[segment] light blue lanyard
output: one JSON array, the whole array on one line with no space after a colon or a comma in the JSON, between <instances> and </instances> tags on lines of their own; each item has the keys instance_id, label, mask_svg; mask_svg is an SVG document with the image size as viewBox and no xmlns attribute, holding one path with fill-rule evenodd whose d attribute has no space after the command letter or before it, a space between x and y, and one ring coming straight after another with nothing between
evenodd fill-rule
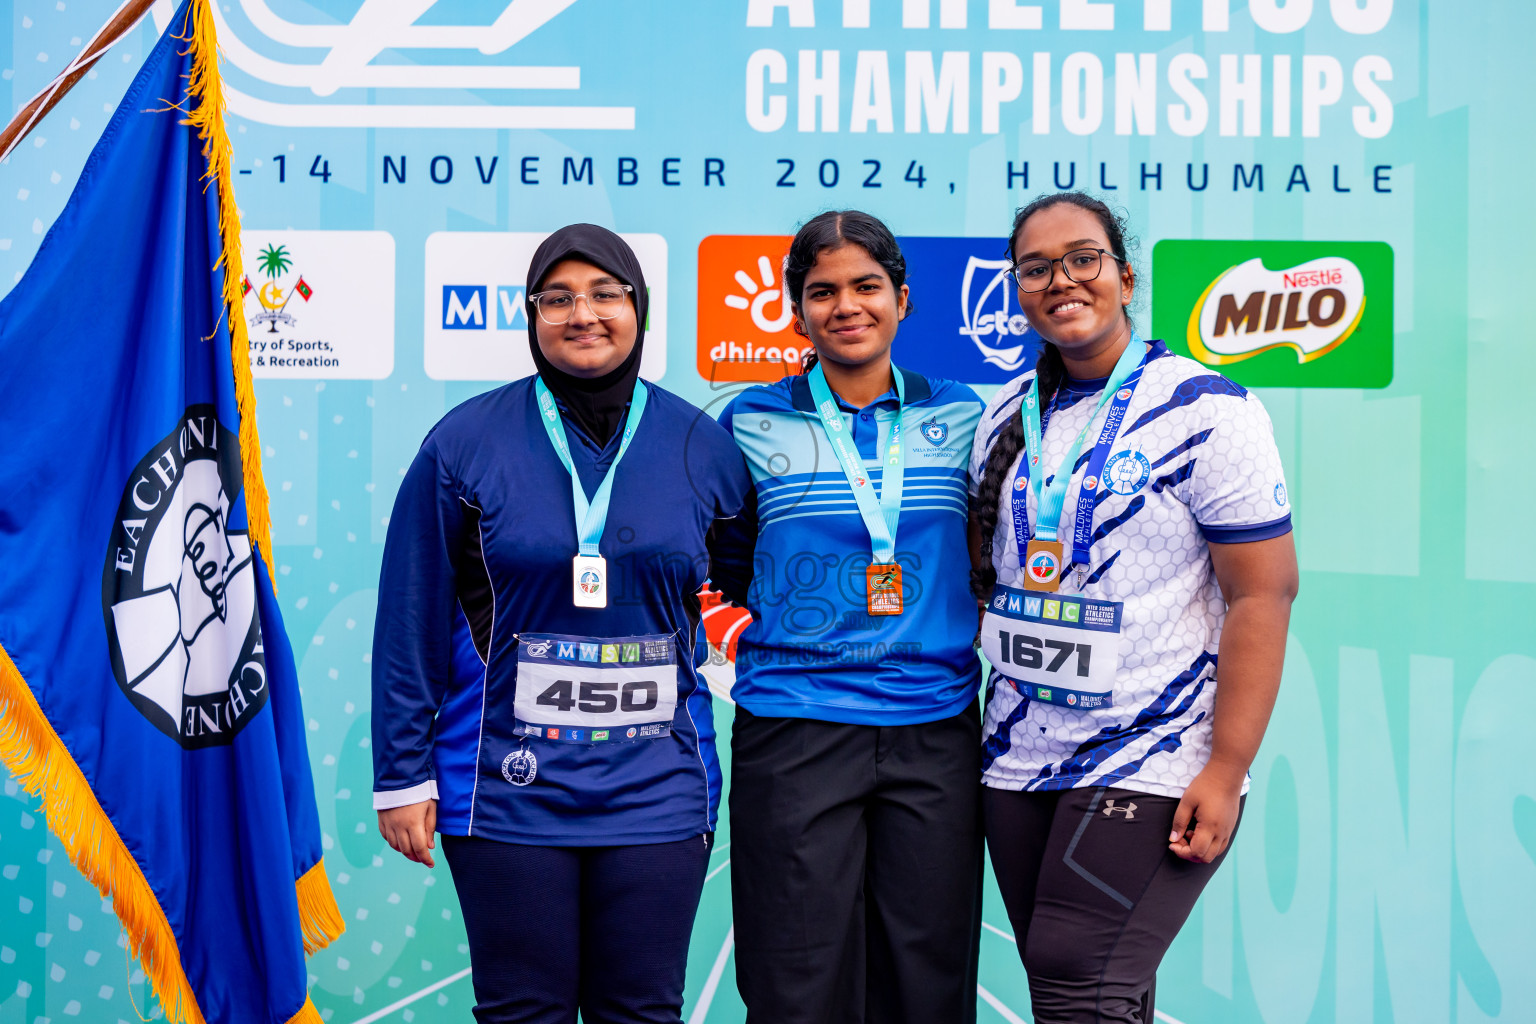
<instances>
[{"instance_id":1,"label":"light blue lanyard","mask_svg":"<svg viewBox=\"0 0 1536 1024\"><path fill-rule=\"evenodd\" d=\"M1116 395L1143 363L1148 350L1135 332L1119 358L1094 408L1065 455L1048 488L1044 487L1044 475L1039 464L1042 453L1041 416L1036 379L1032 377L1022 410L1026 445L1026 464L1021 467L1020 477L1027 472L1029 487L1036 501L1035 539L1054 542L1058 538L1065 496L1084 441L1098 412L1113 397L1121 415L1108 417L1097 446L1105 451L1112 444L1130 397L1129 392L1123 397ZM1023 520L1018 514L1022 496L1015 480L1015 528L1019 535L1021 556L1028 538L1023 536Z\"/></svg>"},{"instance_id":2,"label":"light blue lanyard","mask_svg":"<svg viewBox=\"0 0 1536 1024\"><path fill-rule=\"evenodd\" d=\"M648 392L642 381L636 380L620 446L593 499L589 502L572 460L566 433L558 407L553 396L541 378L536 380L536 389L543 425L560 460L570 476L580 555L596 557L607 520L613 482L618 466L638 427L648 398Z\"/></svg>"},{"instance_id":3,"label":"light blue lanyard","mask_svg":"<svg viewBox=\"0 0 1536 1024\"><path fill-rule=\"evenodd\" d=\"M898 406L881 453L883 472L878 504L861 457L844 423L836 400L818 363L808 375L810 388L824 432L853 491L856 503L871 538L874 562L888 565L895 561L895 539L902 498L905 454L902 438L902 414L904 406L904 385L901 371L893 365L892 372L898 399Z\"/></svg>"}]
</instances>

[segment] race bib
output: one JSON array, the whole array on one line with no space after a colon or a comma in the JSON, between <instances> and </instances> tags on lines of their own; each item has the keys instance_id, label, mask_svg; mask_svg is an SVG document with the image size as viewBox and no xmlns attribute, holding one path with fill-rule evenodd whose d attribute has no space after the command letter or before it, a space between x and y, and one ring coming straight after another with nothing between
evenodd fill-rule
<instances>
[{"instance_id":1,"label":"race bib","mask_svg":"<svg viewBox=\"0 0 1536 1024\"><path fill-rule=\"evenodd\" d=\"M1048 595L998 585L982 621L982 648L987 661L1027 698L1068 708L1087 709L1113 706L1114 683L1120 666L1121 604L1078 596Z\"/></svg>"},{"instance_id":2,"label":"race bib","mask_svg":"<svg viewBox=\"0 0 1536 1024\"><path fill-rule=\"evenodd\" d=\"M590 743L658 738L669 734L680 689L675 637L658 635L611 638L587 638L522 633L519 638L515 705L516 735L551 740Z\"/></svg>"}]
</instances>

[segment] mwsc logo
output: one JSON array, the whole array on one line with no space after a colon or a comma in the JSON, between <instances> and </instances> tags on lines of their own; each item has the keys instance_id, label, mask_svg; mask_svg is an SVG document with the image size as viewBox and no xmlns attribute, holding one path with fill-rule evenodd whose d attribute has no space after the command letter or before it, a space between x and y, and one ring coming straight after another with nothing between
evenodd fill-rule
<instances>
[{"instance_id":1,"label":"mwsc logo","mask_svg":"<svg viewBox=\"0 0 1536 1024\"><path fill-rule=\"evenodd\" d=\"M1391 383L1393 368L1393 253L1386 243L1168 241L1154 246L1154 331L1174 348L1248 386L1289 386L1379 388Z\"/></svg>"},{"instance_id":2,"label":"mwsc logo","mask_svg":"<svg viewBox=\"0 0 1536 1024\"><path fill-rule=\"evenodd\" d=\"M442 330L449 330L526 330L528 323L526 313L526 290L524 286L501 285L493 286L444 284L442 288Z\"/></svg>"}]
</instances>

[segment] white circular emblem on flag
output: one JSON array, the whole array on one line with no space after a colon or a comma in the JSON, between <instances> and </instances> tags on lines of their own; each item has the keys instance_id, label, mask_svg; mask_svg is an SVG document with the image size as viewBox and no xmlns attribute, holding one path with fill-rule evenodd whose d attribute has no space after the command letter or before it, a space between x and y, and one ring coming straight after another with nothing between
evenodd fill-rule
<instances>
[{"instance_id":1,"label":"white circular emblem on flag","mask_svg":"<svg viewBox=\"0 0 1536 1024\"><path fill-rule=\"evenodd\" d=\"M187 749L225 744L267 704L268 686L254 576L256 570L243 506L236 505L243 483L237 436L220 424L212 404L189 406L174 431L151 447L126 480L109 541L103 573L103 609L114 675L133 705L156 727Z\"/></svg>"}]
</instances>

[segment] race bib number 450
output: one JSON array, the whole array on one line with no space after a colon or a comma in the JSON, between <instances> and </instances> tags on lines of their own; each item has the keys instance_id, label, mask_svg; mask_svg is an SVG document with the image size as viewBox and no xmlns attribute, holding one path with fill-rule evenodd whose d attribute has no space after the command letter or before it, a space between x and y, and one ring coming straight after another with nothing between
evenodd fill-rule
<instances>
[{"instance_id":1,"label":"race bib number 450","mask_svg":"<svg viewBox=\"0 0 1536 1024\"><path fill-rule=\"evenodd\" d=\"M982 651L993 668L1009 679L1026 698L1082 710L1112 706L1114 683L1119 668L1121 604L1076 596L1046 595L998 586L983 618Z\"/></svg>"},{"instance_id":2,"label":"race bib number 450","mask_svg":"<svg viewBox=\"0 0 1536 1024\"><path fill-rule=\"evenodd\" d=\"M572 638L523 634L519 639L517 681L514 709L519 734L541 738L587 742L615 739L653 738L668 733L677 704L679 680L674 639L668 635L615 638Z\"/></svg>"}]
</instances>

